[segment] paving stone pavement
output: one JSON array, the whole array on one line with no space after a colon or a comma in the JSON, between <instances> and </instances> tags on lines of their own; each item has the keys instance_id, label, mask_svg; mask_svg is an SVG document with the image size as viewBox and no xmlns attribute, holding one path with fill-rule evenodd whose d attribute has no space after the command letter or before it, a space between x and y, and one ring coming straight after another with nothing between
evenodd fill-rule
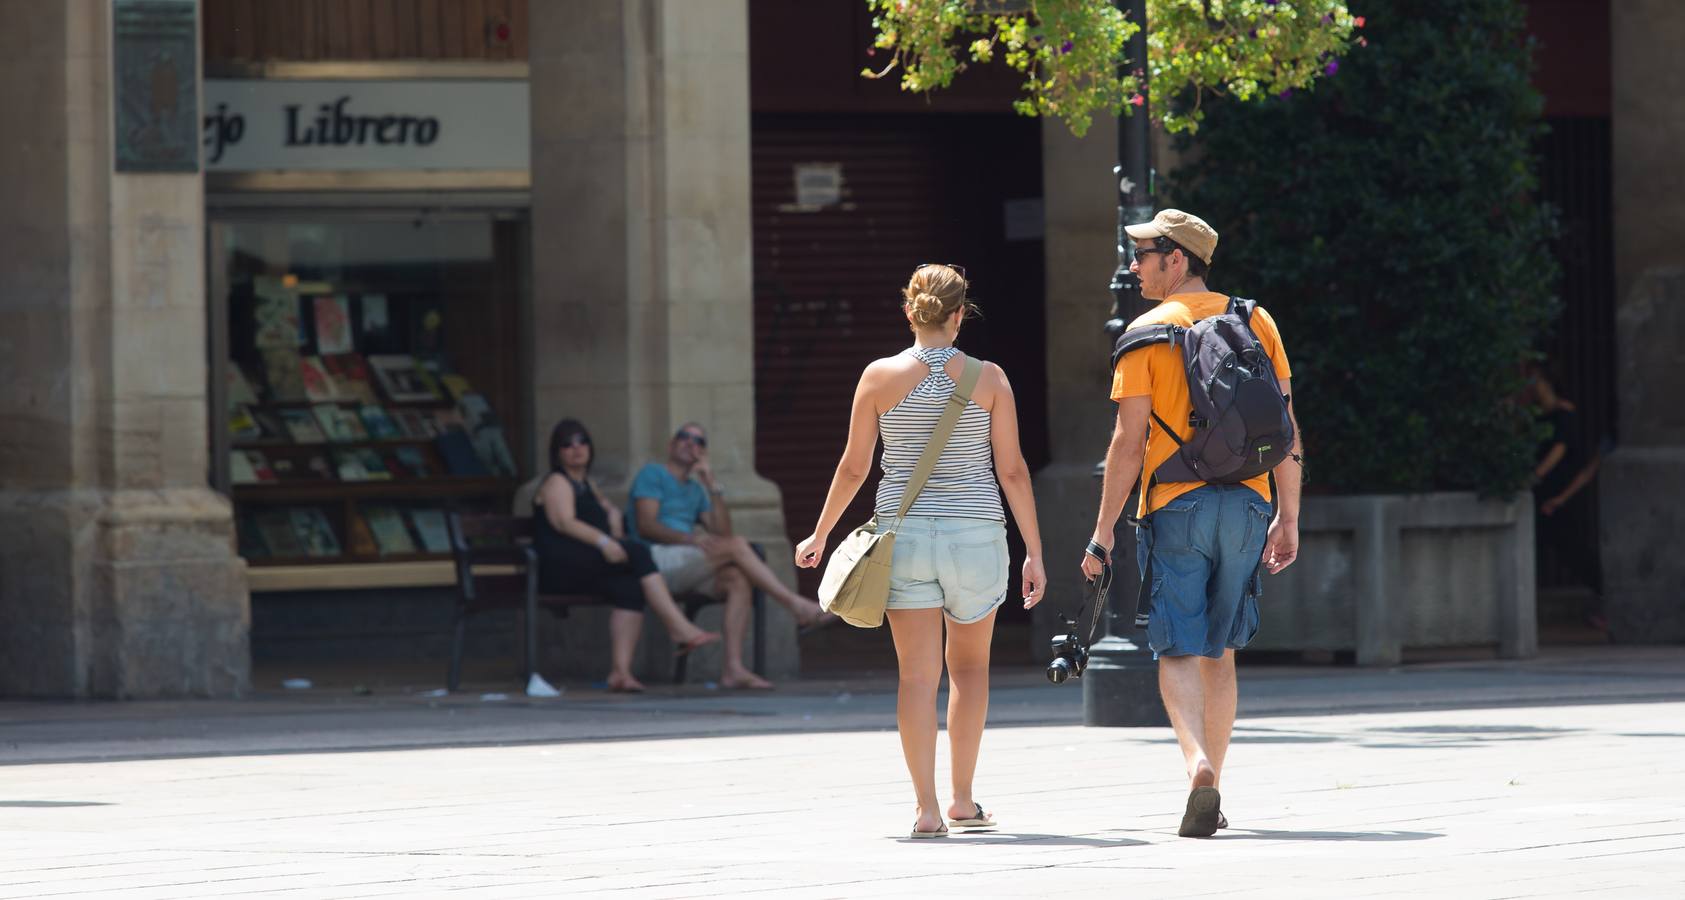
<instances>
[{"instance_id":1,"label":"paving stone pavement","mask_svg":"<svg viewBox=\"0 0 1685 900\"><path fill-rule=\"evenodd\" d=\"M1021 710L987 733L976 794L999 820L998 828L931 841L906 839L913 817L911 794L882 696L861 697L875 723L820 716L799 726L746 732L683 726L662 737L550 731L487 718L494 745L453 730L454 746L411 746L386 739L381 717L453 711L371 708L314 721L291 709L271 716L262 702L183 726L160 746L123 728L190 705L9 705L0 709L10 753L0 753L0 859L0 897L422 897L916 897L1191 896L1328 897L1685 897L1685 690L1666 700L1416 710L1408 699L1387 712L1243 715L1224 780L1224 808L1234 827L1207 841L1174 837L1183 799L1179 755L1168 729L1088 729L1069 723L1071 690L1038 695L1057 700L1041 724ZM620 721L692 701L668 697L615 706ZM1470 682L1493 683L1496 665L1463 672ZM99 734L115 734L94 753L73 753ZM1277 692L1311 706L1309 687ZM1324 673L1332 697L1350 688ZM208 744L181 743L197 731Z\"/></svg>"}]
</instances>

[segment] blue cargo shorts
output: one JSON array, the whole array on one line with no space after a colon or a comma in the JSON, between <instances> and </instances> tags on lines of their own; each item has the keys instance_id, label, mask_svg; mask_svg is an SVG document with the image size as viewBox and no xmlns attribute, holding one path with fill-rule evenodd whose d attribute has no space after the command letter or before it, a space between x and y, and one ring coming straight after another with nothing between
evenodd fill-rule
<instances>
[{"instance_id":1,"label":"blue cargo shorts","mask_svg":"<svg viewBox=\"0 0 1685 900\"><path fill-rule=\"evenodd\" d=\"M1156 657L1195 655L1220 659L1228 648L1243 648L1256 635L1259 625L1260 563L1271 517L1271 506L1256 491L1242 485L1207 485L1178 497L1152 513L1137 531L1137 557L1141 572L1147 572L1151 556L1150 611L1147 640Z\"/></svg>"},{"instance_id":2,"label":"blue cargo shorts","mask_svg":"<svg viewBox=\"0 0 1685 900\"><path fill-rule=\"evenodd\" d=\"M1004 522L979 519L924 517L907 517L897 529L891 567L890 594L886 605L889 610L943 609L948 619L965 625L985 618L1005 600L1009 577L1007 537Z\"/></svg>"}]
</instances>

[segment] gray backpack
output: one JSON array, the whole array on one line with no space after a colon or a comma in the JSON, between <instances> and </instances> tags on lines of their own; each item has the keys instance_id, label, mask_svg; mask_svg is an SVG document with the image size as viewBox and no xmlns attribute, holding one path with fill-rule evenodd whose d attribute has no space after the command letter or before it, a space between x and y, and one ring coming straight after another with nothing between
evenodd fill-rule
<instances>
[{"instance_id":1,"label":"gray backpack","mask_svg":"<svg viewBox=\"0 0 1685 900\"><path fill-rule=\"evenodd\" d=\"M1225 313L1198 320L1190 329L1174 325L1154 325L1131 329L1118 337L1111 359L1113 371L1124 354L1153 344L1169 343L1181 349L1193 409L1189 422L1194 434L1185 441L1154 410L1153 421L1178 444L1180 450L1151 474L1146 490L1155 482L1199 482L1231 485L1269 472L1288 455L1294 436L1287 398L1282 391L1270 357L1249 327L1255 301L1231 298Z\"/></svg>"}]
</instances>

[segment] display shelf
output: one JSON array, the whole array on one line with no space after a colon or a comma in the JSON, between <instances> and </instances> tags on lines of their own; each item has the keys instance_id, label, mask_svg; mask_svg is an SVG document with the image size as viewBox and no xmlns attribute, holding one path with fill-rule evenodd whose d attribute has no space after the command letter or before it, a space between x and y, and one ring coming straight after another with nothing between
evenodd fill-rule
<instances>
[{"instance_id":1,"label":"display shelf","mask_svg":"<svg viewBox=\"0 0 1685 900\"><path fill-rule=\"evenodd\" d=\"M440 477L439 478L356 482L318 480L235 485L232 489L235 502L288 503L316 503L347 500L371 500L418 501L478 497L490 497L513 492L519 483L514 478Z\"/></svg>"}]
</instances>

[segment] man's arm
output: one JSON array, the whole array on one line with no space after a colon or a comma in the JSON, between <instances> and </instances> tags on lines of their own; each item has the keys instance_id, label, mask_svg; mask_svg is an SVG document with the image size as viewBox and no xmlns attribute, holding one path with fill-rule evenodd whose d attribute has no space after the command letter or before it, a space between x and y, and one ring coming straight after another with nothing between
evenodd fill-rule
<instances>
[{"instance_id":1,"label":"man's arm","mask_svg":"<svg viewBox=\"0 0 1685 900\"><path fill-rule=\"evenodd\" d=\"M1113 546L1115 526L1132 488L1140 477L1145 449L1148 422L1151 411L1151 397L1135 395L1118 401L1114 432L1106 456L1100 508L1092 540L1110 552ZM1091 579L1099 574L1101 564L1084 552L1082 565L1085 575Z\"/></svg>"},{"instance_id":2,"label":"man's arm","mask_svg":"<svg viewBox=\"0 0 1685 900\"><path fill-rule=\"evenodd\" d=\"M1298 551L1298 526L1303 469L1303 437L1291 400L1291 378L1281 381L1282 392L1289 398L1288 409L1293 426L1294 439L1288 455L1273 470L1276 491L1277 513L1275 521L1270 524L1263 560L1270 574L1279 573L1296 559Z\"/></svg>"},{"instance_id":3,"label":"man's arm","mask_svg":"<svg viewBox=\"0 0 1685 900\"><path fill-rule=\"evenodd\" d=\"M648 542L664 544L695 544L695 536L681 532L666 526L659 519L660 502L657 498L643 497L634 500L639 536Z\"/></svg>"},{"instance_id":4,"label":"man's arm","mask_svg":"<svg viewBox=\"0 0 1685 900\"><path fill-rule=\"evenodd\" d=\"M719 489L710 476L704 483L704 487L708 491L710 507L701 514L701 522L711 534L723 537L732 536L732 524L729 510L724 499L723 492Z\"/></svg>"}]
</instances>

